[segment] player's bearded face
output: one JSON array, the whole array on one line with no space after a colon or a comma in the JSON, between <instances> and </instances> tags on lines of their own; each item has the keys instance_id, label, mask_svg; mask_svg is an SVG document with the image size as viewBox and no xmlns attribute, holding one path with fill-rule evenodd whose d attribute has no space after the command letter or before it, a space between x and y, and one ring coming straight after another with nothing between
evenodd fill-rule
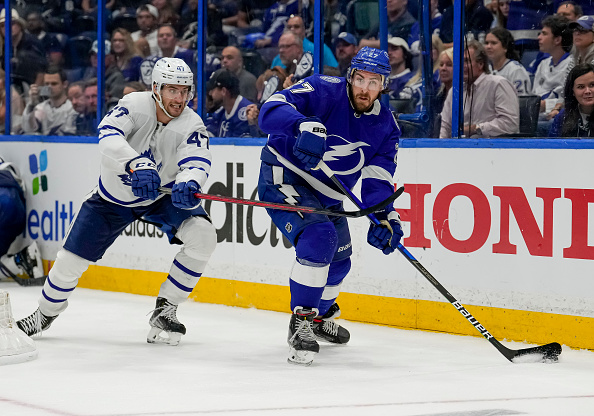
<instances>
[{"instance_id":1,"label":"player's bearded face","mask_svg":"<svg viewBox=\"0 0 594 416\"><path fill-rule=\"evenodd\" d=\"M382 80L380 75L364 71L356 71L351 80L351 97L353 106L357 112L366 112L372 107L374 102L378 97L382 89Z\"/></svg>"},{"instance_id":2,"label":"player's bearded face","mask_svg":"<svg viewBox=\"0 0 594 416\"><path fill-rule=\"evenodd\" d=\"M189 92L189 88L187 86L175 85L164 85L161 91L163 103L164 107L170 115L176 117L180 115L185 108Z\"/></svg>"}]
</instances>

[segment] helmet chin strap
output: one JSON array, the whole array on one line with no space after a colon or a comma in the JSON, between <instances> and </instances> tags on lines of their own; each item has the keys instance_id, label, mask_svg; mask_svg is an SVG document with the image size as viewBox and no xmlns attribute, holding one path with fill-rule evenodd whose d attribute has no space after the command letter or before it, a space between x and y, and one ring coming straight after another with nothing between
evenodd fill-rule
<instances>
[{"instance_id":1,"label":"helmet chin strap","mask_svg":"<svg viewBox=\"0 0 594 416\"><path fill-rule=\"evenodd\" d=\"M171 116L165 108L162 101L162 95L160 94L158 94L159 99L156 99L157 94L153 92L153 96L154 96L160 108L162 109L166 116L172 119L176 118L176 116Z\"/></svg>"}]
</instances>

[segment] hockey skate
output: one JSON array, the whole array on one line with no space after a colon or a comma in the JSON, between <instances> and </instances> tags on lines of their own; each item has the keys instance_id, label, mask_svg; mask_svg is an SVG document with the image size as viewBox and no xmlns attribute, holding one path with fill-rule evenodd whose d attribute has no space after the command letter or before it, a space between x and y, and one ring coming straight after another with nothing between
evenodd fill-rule
<instances>
[{"instance_id":1,"label":"hockey skate","mask_svg":"<svg viewBox=\"0 0 594 416\"><path fill-rule=\"evenodd\" d=\"M59 315L52 316L48 316L42 313L38 308L34 313L27 317L18 321L17 320L17 325L23 332L29 336L42 333L42 331L49 329L52 323L57 317Z\"/></svg>"},{"instance_id":2,"label":"hockey skate","mask_svg":"<svg viewBox=\"0 0 594 416\"><path fill-rule=\"evenodd\" d=\"M174 305L164 298L157 298L156 305L152 316L149 321L151 328L147 337L147 343L161 343L171 345L178 345L181 339L181 335L185 335L186 329L184 325L179 322L176 315L178 305ZM166 337L160 336L163 331L166 335Z\"/></svg>"},{"instance_id":3,"label":"hockey skate","mask_svg":"<svg viewBox=\"0 0 594 416\"><path fill-rule=\"evenodd\" d=\"M288 335L288 342L290 349L288 360L289 363L304 365L310 365L313 361L315 354L319 352L319 346L314 335L312 327L314 318L318 314L318 309L305 308L299 306L295 308L290 321Z\"/></svg>"},{"instance_id":4,"label":"hockey skate","mask_svg":"<svg viewBox=\"0 0 594 416\"><path fill-rule=\"evenodd\" d=\"M334 303L324 315L314 318L313 327L313 332L318 340L338 344L346 344L350 339L350 334L348 330L335 322L334 319L340 317L340 309L337 303Z\"/></svg>"},{"instance_id":5,"label":"hockey skate","mask_svg":"<svg viewBox=\"0 0 594 416\"><path fill-rule=\"evenodd\" d=\"M25 286L42 286L45 282L46 276L43 275L43 267L40 252L35 241L33 243L16 254L4 256L0 262L0 273L12 278L16 282L20 285Z\"/></svg>"}]
</instances>

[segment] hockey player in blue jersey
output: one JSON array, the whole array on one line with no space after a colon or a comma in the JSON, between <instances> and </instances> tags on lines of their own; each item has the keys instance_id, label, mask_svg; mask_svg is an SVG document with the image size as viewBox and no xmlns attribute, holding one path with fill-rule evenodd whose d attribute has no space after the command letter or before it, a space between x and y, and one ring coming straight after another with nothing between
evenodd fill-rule
<instances>
[{"instance_id":1,"label":"hockey player in blue jersey","mask_svg":"<svg viewBox=\"0 0 594 416\"><path fill-rule=\"evenodd\" d=\"M163 58L156 62L152 74L152 92L136 92L126 95L103 119L99 125L99 149L101 156L99 184L84 201L71 227L43 288L38 309L31 315L17 322L18 327L30 336L48 329L57 316L67 308L69 297L89 264L100 259L108 248L128 225L141 218L158 225L172 243L183 244L173 261L167 278L160 288L155 309L149 320L150 330L146 340L150 343L161 342L176 346L187 329L177 320L177 306L187 298L197 283L216 245L215 229L194 193L199 192L209 176L211 157L206 129L200 117L186 106L193 96L193 73L183 60L175 58ZM171 196L158 192L160 186L172 188Z\"/></svg>"},{"instance_id":2,"label":"hockey player in blue jersey","mask_svg":"<svg viewBox=\"0 0 594 416\"><path fill-rule=\"evenodd\" d=\"M336 189L332 182L322 171L314 169L323 160L350 189L361 179L361 197L367 207L385 200L394 192L394 176L400 131L389 109L380 103L379 98L386 88L390 67L387 52L364 46L353 59L345 78L315 75L304 79L288 89L274 94L261 108L259 119L261 129L270 136L262 152L262 161L258 186L259 197L263 200L342 210L343 194ZM292 314L289 326L288 342L290 347L288 362L309 365L319 350L318 339L340 344L348 343L350 333L332 320L341 314L336 300L343 280L350 270L352 249L346 218L270 210L269 214L276 225L295 247L296 257L290 275L291 305ZM370 225L367 238L370 244L388 254L394 251L402 235L402 230L398 215L391 204L377 215L382 225Z\"/></svg>"}]
</instances>

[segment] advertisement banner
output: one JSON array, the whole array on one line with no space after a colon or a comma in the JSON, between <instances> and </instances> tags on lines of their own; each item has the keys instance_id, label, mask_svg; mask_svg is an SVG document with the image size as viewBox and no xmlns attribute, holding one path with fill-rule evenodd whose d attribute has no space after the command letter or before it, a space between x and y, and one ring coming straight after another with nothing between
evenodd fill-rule
<instances>
[{"instance_id":1,"label":"advertisement banner","mask_svg":"<svg viewBox=\"0 0 594 416\"><path fill-rule=\"evenodd\" d=\"M416 148L400 147L395 183L406 191L394 204L401 215L405 234L403 243L434 276L463 303L501 308L589 317L594 317L594 281L589 274L594 264L594 227L588 220L593 212L594 188L589 182L594 175L591 160L594 155L593 149L564 149ZM25 239L39 241L44 259L53 260L64 236L84 197L96 184L99 171L99 155L96 144L23 142L2 142L0 153L18 166L27 186L27 208L28 222ZM217 229L219 243L204 276L238 281L287 286L294 254L263 208L204 201ZM441 295L398 253L386 256L365 243L369 222L364 218L348 219L353 241L352 270L342 286L342 291L357 294L443 302ZM152 225L137 221L129 226L97 264L101 266L166 273L179 247L169 245L166 236ZM254 146L212 145L213 166L205 192L255 199L261 147ZM348 202L345 209L355 209Z\"/></svg>"}]
</instances>

